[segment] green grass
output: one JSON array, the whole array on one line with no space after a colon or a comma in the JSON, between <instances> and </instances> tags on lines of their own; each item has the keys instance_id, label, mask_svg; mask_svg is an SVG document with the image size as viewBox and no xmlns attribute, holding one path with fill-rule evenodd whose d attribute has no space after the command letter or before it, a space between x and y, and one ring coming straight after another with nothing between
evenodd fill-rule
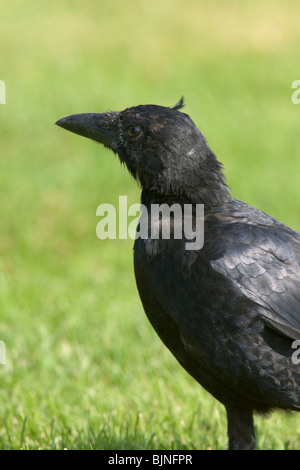
<instances>
[{"instance_id":1,"label":"green grass","mask_svg":"<svg viewBox=\"0 0 300 470\"><path fill-rule=\"evenodd\" d=\"M209 143L224 164L233 195L255 205L300 231L300 206L299 191L300 155L299 124L300 108L291 103L291 82L299 78L299 3L295 0L254 2L179 0L151 1L63 0L59 2L2 0L0 38L1 49L0 78L6 82L6 105L0 105L1 154L0 165L1 200L0 205L0 339L6 343L7 364L0 366L0 449L224 449L227 445L225 410L185 373L162 344L148 323L138 297L133 274L131 240L101 241L96 238L96 207L103 202L115 203L120 195L127 195L131 203L139 201L139 189L113 155L94 143L69 134L54 126L56 120L70 113L115 110L142 103L173 105L184 95L188 112L207 137ZM300 429L298 416L274 413L269 417L255 419L260 449L299 449Z\"/></svg>"}]
</instances>

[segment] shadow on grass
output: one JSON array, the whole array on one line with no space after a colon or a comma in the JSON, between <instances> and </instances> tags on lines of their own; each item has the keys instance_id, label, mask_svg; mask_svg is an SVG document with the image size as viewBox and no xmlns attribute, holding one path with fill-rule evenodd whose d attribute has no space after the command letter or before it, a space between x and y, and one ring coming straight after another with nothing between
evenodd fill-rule
<instances>
[{"instance_id":1,"label":"shadow on grass","mask_svg":"<svg viewBox=\"0 0 300 470\"><path fill-rule=\"evenodd\" d=\"M130 415L126 421L116 414L112 413L103 415L102 421L98 423L95 419L87 417L87 423L80 428L66 425L53 419L43 430L33 432L32 427L26 417L19 421L17 429L9 419L4 420L4 433L0 438L0 449L7 450L106 450L112 451L125 450L145 450L160 451L167 450L180 451L185 450L226 449L226 444L221 433L215 428L214 423L208 423L204 420L194 419L182 427L180 423L175 422L172 416L160 422L155 418L154 414L147 419L139 412L135 417Z\"/></svg>"},{"instance_id":2,"label":"shadow on grass","mask_svg":"<svg viewBox=\"0 0 300 470\"><path fill-rule=\"evenodd\" d=\"M154 450L158 451L169 450L173 451L184 450L226 449L227 443L220 444L219 439L214 439L210 431L202 427L199 431L199 437L193 441L180 436L170 423L160 432L155 432L155 427L148 424L147 429L141 429L138 415L135 423L131 422L119 425L114 428L111 424L105 425L101 428L89 423L85 429L77 431L69 429L60 434L60 439L57 435L53 440L53 449L84 450Z\"/></svg>"},{"instance_id":3,"label":"shadow on grass","mask_svg":"<svg viewBox=\"0 0 300 470\"><path fill-rule=\"evenodd\" d=\"M81 430L74 434L74 431L68 430L64 430L59 439L54 438L52 449L84 450L169 450L194 450L197 448L190 443L188 445L176 437L171 439L166 439L166 442L160 442L160 440L155 432L145 433L139 430L135 430L131 425L126 425L122 426L115 432L111 429L105 427L101 429L97 429L93 425L89 424L87 429Z\"/></svg>"}]
</instances>

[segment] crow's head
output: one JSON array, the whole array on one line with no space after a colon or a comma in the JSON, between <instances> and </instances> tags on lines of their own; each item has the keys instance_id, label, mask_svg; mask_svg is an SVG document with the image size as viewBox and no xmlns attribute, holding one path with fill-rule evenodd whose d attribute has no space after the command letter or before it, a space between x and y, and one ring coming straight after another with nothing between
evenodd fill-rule
<instances>
[{"instance_id":1,"label":"crow's head","mask_svg":"<svg viewBox=\"0 0 300 470\"><path fill-rule=\"evenodd\" d=\"M146 190L156 191L163 195L181 196L192 200L196 198L201 188L202 198L199 193L198 202L206 202L210 199L219 196L220 202L224 199L220 192L227 191L220 164L209 147L204 136L197 128L188 115L180 111L183 106L182 98L173 108L154 105L144 105L128 108L121 112L95 113L76 114L60 119L56 124L70 131L89 138L101 143L118 154L121 162L125 164L130 172L141 184Z\"/></svg>"}]
</instances>

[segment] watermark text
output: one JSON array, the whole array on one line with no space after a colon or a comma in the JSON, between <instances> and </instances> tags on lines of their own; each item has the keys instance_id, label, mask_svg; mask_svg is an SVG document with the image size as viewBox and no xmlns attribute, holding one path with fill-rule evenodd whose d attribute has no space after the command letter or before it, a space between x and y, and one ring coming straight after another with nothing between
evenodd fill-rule
<instances>
[{"instance_id":1,"label":"watermark text","mask_svg":"<svg viewBox=\"0 0 300 470\"><path fill-rule=\"evenodd\" d=\"M299 104L300 102L300 80L296 80L292 82L292 88L295 89L296 89L292 94L292 95L291 99L293 104Z\"/></svg>"},{"instance_id":2,"label":"watermark text","mask_svg":"<svg viewBox=\"0 0 300 470\"><path fill-rule=\"evenodd\" d=\"M185 250L198 250L202 248L204 243L204 204L186 204L182 205L175 203L171 205L165 204L152 204L149 208L142 204L133 204L128 207L127 200L127 196L120 196L118 212L113 204L103 204L99 205L95 214L101 218L96 227L96 234L99 239L125 239L130 238L134 240L138 238L155 240L160 239L185 239ZM129 222L127 217L135 217Z\"/></svg>"},{"instance_id":3,"label":"watermark text","mask_svg":"<svg viewBox=\"0 0 300 470\"><path fill-rule=\"evenodd\" d=\"M297 365L300 364L300 340L294 340L292 344L292 349L297 349L293 352L292 356L292 360L293 364Z\"/></svg>"},{"instance_id":4,"label":"watermark text","mask_svg":"<svg viewBox=\"0 0 300 470\"><path fill-rule=\"evenodd\" d=\"M6 351L5 344L1 339L0 341L0 364L6 364Z\"/></svg>"},{"instance_id":5,"label":"watermark text","mask_svg":"<svg viewBox=\"0 0 300 470\"><path fill-rule=\"evenodd\" d=\"M6 104L6 86L4 81L0 80L0 104Z\"/></svg>"}]
</instances>

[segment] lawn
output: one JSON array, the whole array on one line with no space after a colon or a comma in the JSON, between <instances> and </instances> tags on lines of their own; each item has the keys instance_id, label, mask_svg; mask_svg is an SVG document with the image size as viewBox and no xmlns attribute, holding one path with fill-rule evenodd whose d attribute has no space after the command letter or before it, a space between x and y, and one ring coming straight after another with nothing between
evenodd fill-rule
<instances>
[{"instance_id":1,"label":"lawn","mask_svg":"<svg viewBox=\"0 0 300 470\"><path fill-rule=\"evenodd\" d=\"M100 203L117 203L119 195L127 195L129 203L139 202L139 188L113 155L99 145L60 130L53 123L66 114L115 110L142 103L174 105L184 94L187 112L206 136L210 145L224 165L232 194L271 214L299 231L300 227L299 175L300 171L300 107L291 102L292 82L299 79L300 3L296 0L247 2L212 0L93 1L2 0L0 26L0 79L6 83L6 104L0 104L1 153L0 166L1 201L0 206L0 339L6 345L6 365L0 365L0 449L224 449L227 445L225 410L183 371L149 325L138 297L133 273L132 240L99 240L96 236L96 209ZM255 418L259 449L300 449L300 428L298 415L276 413L266 418Z\"/></svg>"}]
</instances>

